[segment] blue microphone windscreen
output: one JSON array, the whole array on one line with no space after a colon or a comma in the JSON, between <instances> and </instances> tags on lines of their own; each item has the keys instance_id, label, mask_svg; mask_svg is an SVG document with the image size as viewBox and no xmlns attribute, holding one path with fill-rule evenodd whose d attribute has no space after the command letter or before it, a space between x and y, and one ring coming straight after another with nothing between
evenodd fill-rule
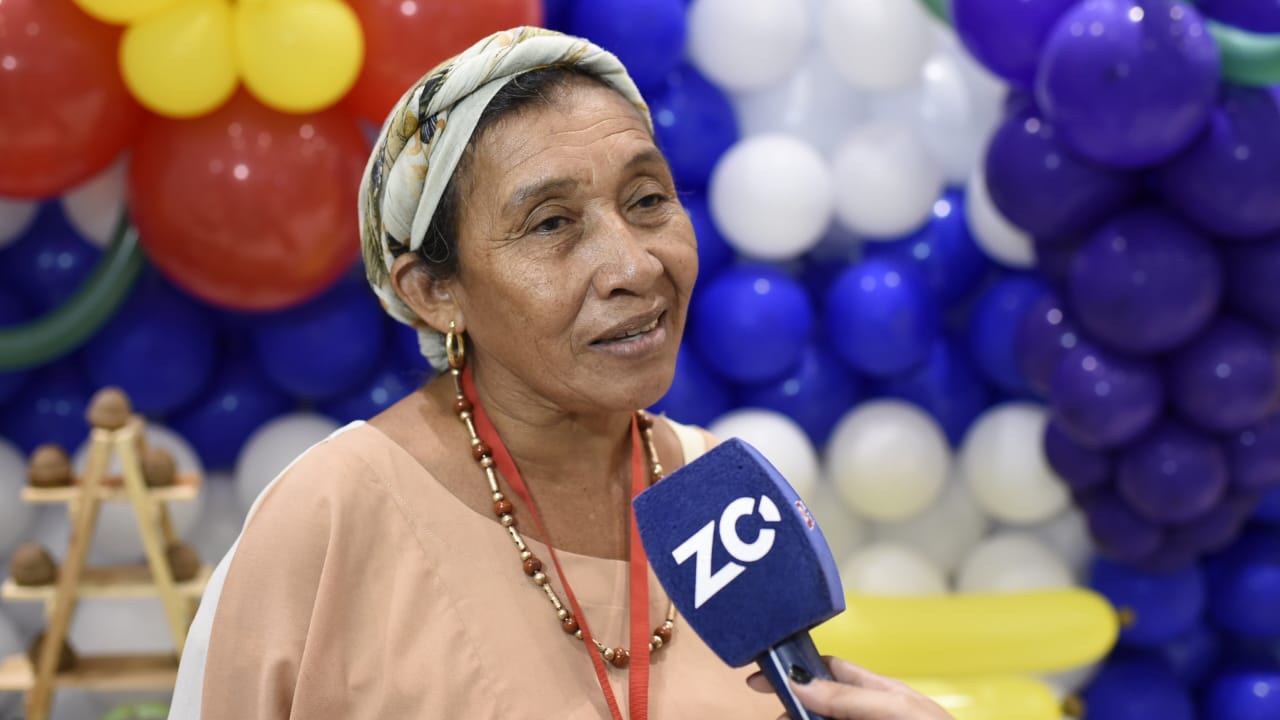
<instances>
[{"instance_id":1,"label":"blue microphone windscreen","mask_svg":"<svg viewBox=\"0 0 1280 720\"><path fill-rule=\"evenodd\" d=\"M652 568L686 622L722 660L734 668L752 662L772 646L798 632L805 631L844 610L844 597L836 565L822 532L801 499L781 475L754 447L732 438L637 495L632 504L642 542Z\"/></svg>"}]
</instances>

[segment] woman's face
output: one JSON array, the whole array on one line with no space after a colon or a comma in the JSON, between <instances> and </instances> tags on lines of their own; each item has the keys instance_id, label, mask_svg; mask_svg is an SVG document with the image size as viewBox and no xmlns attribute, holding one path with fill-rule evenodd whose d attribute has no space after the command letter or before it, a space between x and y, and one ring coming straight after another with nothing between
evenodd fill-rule
<instances>
[{"instance_id":1,"label":"woman's face","mask_svg":"<svg viewBox=\"0 0 1280 720\"><path fill-rule=\"evenodd\" d=\"M670 170L636 110L616 92L583 79L551 92L548 103L536 102L496 122L473 144L462 186L458 237L459 273L447 283L472 341L470 349L489 378L501 373L541 404L573 412L631 410L657 402L670 384L697 269L696 242L691 224L677 198Z\"/></svg>"}]
</instances>

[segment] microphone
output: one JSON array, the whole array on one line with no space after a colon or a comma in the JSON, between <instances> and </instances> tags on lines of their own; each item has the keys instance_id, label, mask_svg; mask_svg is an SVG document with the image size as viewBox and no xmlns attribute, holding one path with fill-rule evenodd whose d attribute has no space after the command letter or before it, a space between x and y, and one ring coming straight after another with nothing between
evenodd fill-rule
<instances>
[{"instance_id":1,"label":"microphone","mask_svg":"<svg viewBox=\"0 0 1280 720\"><path fill-rule=\"evenodd\" d=\"M786 680L806 681L813 677L832 679L807 630L845 610L844 595L835 562L821 529L793 488L756 449L739 439L730 439L643 491L633 499L634 517L651 567L679 612L703 641L727 664L736 668L757 661L793 720L818 720L822 717L802 708Z\"/></svg>"}]
</instances>

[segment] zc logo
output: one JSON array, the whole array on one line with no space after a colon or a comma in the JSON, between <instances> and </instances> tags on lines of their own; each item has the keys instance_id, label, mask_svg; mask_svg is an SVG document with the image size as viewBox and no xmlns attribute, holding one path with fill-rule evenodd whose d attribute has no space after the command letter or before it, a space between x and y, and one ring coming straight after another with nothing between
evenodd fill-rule
<instances>
[{"instance_id":1,"label":"zc logo","mask_svg":"<svg viewBox=\"0 0 1280 720\"><path fill-rule=\"evenodd\" d=\"M713 573L711 567L717 521L712 520L696 532L671 553L678 565L695 556L695 609L703 605L745 570L742 564L730 562ZM771 550L777 531L767 528L760 530L756 539L750 543L744 542L737 530L737 523L740 519L757 511L755 499L743 496L730 502L719 519L719 535L721 543L732 557L742 563L750 563L762 559ZM776 504L768 496L760 496L758 513L766 523L780 523L781 517Z\"/></svg>"}]
</instances>

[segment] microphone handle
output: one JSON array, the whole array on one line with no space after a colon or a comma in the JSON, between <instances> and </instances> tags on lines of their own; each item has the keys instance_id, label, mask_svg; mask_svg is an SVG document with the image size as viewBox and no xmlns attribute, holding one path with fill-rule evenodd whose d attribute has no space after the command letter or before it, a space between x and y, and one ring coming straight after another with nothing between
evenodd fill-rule
<instances>
[{"instance_id":1,"label":"microphone handle","mask_svg":"<svg viewBox=\"0 0 1280 720\"><path fill-rule=\"evenodd\" d=\"M769 651L758 658L757 662L774 689L792 720L830 720L803 707L793 693L789 683L789 679L815 678L833 680L808 632L801 631L772 646Z\"/></svg>"}]
</instances>

